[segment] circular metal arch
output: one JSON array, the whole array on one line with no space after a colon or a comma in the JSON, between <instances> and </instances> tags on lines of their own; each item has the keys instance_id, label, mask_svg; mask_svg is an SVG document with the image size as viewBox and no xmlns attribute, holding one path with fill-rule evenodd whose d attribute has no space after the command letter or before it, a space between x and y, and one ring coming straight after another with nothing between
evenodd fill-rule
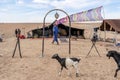
<instances>
[{"instance_id":1,"label":"circular metal arch","mask_svg":"<svg viewBox=\"0 0 120 80\"><path fill-rule=\"evenodd\" d=\"M60 9L54 9L52 10L51 10L48 12L46 14L43 21L43 35L42 39L43 37L42 44L42 53L41 57L44 57L44 44L45 32L45 21L48 14L53 11L60 11L66 14L69 20L69 56L71 53L71 39L70 41L71 33L71 23L69 15L64 11Z\"/></svg>"}]
</instances>

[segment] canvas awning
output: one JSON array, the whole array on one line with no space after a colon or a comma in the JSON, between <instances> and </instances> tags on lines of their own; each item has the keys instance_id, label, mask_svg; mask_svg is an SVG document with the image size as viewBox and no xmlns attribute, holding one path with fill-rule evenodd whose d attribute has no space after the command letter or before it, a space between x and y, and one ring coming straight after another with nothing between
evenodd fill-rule
<instances>
[{"instance_id":1,"label":"canvas awning","mask_svg":"<svg viewBox=\"0 0 120 80\"><path fill-rule=\"evenodd\" d=\"M91 22L89 23L71 23L71 27L81 29L88 29L100 27L101 23L102 22L93 22L95 23ZM68 23L65 23L65 25L68 25Z\"/></svg>"}]
</instances>

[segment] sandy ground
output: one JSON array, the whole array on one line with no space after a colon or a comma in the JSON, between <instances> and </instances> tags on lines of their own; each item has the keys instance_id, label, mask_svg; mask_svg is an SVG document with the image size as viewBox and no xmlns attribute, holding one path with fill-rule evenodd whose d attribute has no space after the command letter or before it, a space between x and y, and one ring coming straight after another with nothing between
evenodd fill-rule
<instances>
[{"instance_id":1,"label":"sandy ground","mask_svg":"<svg viewBox=\"0 0 120 80\"><path fill-rule=\"evenodd\" d=\"M57 53L62 57L67 57L69 56L68 52L69 54L68 47L69 49L68 43L64 43L60 42L60 45L52 44L51 43L52 39L51 38L45 39L45 49L44 56L45 57L41 58L42 48L42 39L26 39L20 40L21 42L21 50L23 58L21 59L19 56L18 48L17 48L14 59L12 56L15 47L16 41L16 39L14 35L13 37L7 38L4 39L4 42L0 43L0 80L119 80L120 78L120 72L118 72L118 77L116 78L114 78L115 68L116 70L117 66L115 62L112 58L110 59L109 60L106 56L107 53L106 48L112 49L116 49L115 48L112 43L102 42L98 42L96 43L97 49L98 49L101 56L102 57L99 57L95 49L93 48L90 54L87 58L85 58L92 44L90 40L86 39L71 40L71 53L70 57L74 57L81 58L79 65L80 76L79 77L75 77L75 70L73 67L71 72L73 76L69 77L68 75L68 71L64 69L61 76L58 75L58 71L60 70L60 66L56 60L51 59L51 56L56 53ZM0 29L4 30L3 28Z\"/></svg>"},{"instance_id":2,"label":"sandy ground","mask_svg":"<svg viewBox=\"0 0 120 80\"><path fill-rule=\"evenodd\" d=\"M116 67L117 69L117 67L113 59L109 59L106 57L106 53L107 53L105 49L107 47L104 45L110 45L108 44L103 42L99 42L95 45L97 46L101 56L103 57L99 57L97 53L93 47L93 49L89 56L86 58L85 58L91 46L90 40L85 40L81 39L76 41L71 41L72 45L71 46L72 48L70 57L76 57L81 58L80 64L79 65L80 77L75 78L75 72L74 67L71 72L72 73L72 77L69 77L67 74L67 70L65 70L62 72L62 76L58 76L58 72L60 68L60 66L56 60L51 59L51 57L54 53L58 53L61 57L67 57L69 56L68 47L68 43L60 43L60 45L52 44L51 43L52 39L45 39L45 53L44 51L45 56L42 58L40 57L42 52L41 46L42 42L42 40L40 39L27 39L21 40L21 49L23 58L21 60L19 57L18 47L14 58L12 58L13 51L15 46L16 39L15 38L11 38L4 41L6 42L0 43L0 56L1 54L0 61L0 80L117 80L113 77ZM118 79L120 75L118 72Z\"/></svg>"}]
</instances>

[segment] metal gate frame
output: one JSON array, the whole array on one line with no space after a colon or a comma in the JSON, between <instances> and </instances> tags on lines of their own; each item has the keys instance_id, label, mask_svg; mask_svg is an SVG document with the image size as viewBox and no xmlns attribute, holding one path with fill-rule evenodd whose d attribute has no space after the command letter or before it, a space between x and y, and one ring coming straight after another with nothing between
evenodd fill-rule
<instances>
[{"instance_id":1,"label":"metal gate frame","mask_svg":"<svg viewBox=\"0 0 120 80\"><path fill-rule=\"evenodd\" d=\"M46 14L43 21L43 35L42 39L43 37L42 44L42 52L41 57L44 57L44 44L45 32L45 22L47 15L51 12L56 11L60 11L66 14L69 20L69 57L71 53L71 38L70 40L71 34L71 23L69 15L63 10L59 9L54 9L52 10L51 10L48 12Z\"/></svg>"}]
</instances>

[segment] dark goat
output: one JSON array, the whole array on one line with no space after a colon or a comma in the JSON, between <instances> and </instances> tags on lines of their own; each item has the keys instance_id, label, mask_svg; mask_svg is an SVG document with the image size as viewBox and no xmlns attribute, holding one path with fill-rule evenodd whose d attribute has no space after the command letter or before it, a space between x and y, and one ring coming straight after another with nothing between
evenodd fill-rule
<instances>
[{"instance_id":1,"label":"dark goat","mask_svg":"<svg viewBox=\"0 0 120 80\"><path fill-rule=\"evenodd\" d=\"M78 62L79 64L80 59L74 58L60 58L58 54L54 54L52 57L52 59L55 59L60 63L61 67L61 71L59 73L60 76L63 69L64 68L68 70L69 70L69 67L72 66L76 69L76 77L80 76L79 75L78 66ZM70 71L69 74L70 76Z\"/></svg>"},{"instance_id":2,"label":"dark goat","mask_svg":"<svg viewBox=\"0 0 120 80\"><path fill-rule=\"evenodd\" d=\"M116 70L114 77L117 77L117 73L120 69L120 53L119 53L116 51L112 50L107 52L109 53L105 56L109 57L110 60L110 57L114 57L113 58L117 64L118 68Z\"/></svg>"}]
</instances>

